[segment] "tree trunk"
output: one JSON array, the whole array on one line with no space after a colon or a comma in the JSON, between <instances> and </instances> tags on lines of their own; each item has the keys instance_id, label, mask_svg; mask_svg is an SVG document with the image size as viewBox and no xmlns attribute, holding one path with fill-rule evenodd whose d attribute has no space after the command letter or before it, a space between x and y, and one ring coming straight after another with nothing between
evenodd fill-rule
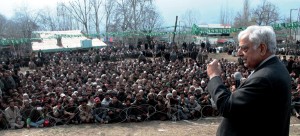
<instances>
[{"instance_id":1,"label":"tree trunk","mask_svg":"<svg viewBox=\"0 0 300 136\"><path fill-rule=\"evenodd\" d=\"M83 24L85 28L86 32L86 34L89 34L88 30L88 26L87 22L84 22Z\"/></svg>"},{"instance_id":2,"label":"tree trunk","mask_svg":"<svg viewBox=\"0 0 300 136\"><path fill-rule=\"evenodd\" d=\"M100 31L99 24L98 13L96 13L95 16L96 16L96 20L95 24L96 28L97 38L101 39L100 38Z\"/></svg>"}]
</instances>

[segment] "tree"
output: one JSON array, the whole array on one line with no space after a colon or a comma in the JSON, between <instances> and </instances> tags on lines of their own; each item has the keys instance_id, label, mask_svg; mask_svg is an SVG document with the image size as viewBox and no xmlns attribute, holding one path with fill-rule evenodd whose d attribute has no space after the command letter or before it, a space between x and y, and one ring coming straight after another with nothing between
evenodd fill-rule
<instances>
[{"instance_id":1,"label":"tree","mask_svg":"<svg viewBox=\"0 0 300 136\"><path fill-rule=\"evenodd\" d=\"M38 29L39 27L37 24L38 16L37 12L28 8L29 7L25 5L21 7L17 9L16 8L14 15L10 21L9 19L7 23L5 26L5 32L7 37L9 38L13 38L17 39L24 38L28 39L32 38L32 32ZM22 46L14 46L21 43L13 43L13 45L15 51L19 53L28 53L32 51L31 43L30 42L26 42L24 45L22 42ZM19 52L17 51L18 49L19 51Z\"/></svg>"},{"instance_id":2,"label":"tree","mask_svg":"<svg viewBox=\"0 0 300 136\"><path fill-rule=\"evenodd\" d=\"M110 28L113 32L113 30L129 31L136 32L140 31L143 27L143 24L146 17L146 10L148 10L148 6L149 7L153 6L152 0L117 0L116 5L113 16L113 20L112 24ZM137 43L137 36L133 36L132 34L133 43ZM157 10L154 8L153 8L153 9Z\"/></svg>"},{"instance_id":3,"label":"tree","mask_svg":"<svg viewBox=\"0 0 300 136\"><path fill-rule=\"evenodd\" d=\"M226 0L225 8L223 7L223 3L220 9L220 24L231 25L233 25L233 18L234 20L233 14L233 10L228 10L228 1Z\"/></svg>"},{"instance_id":4,"label":"tree","mask_svg":"<svg viewBox=\"0 0 300 136\"><path fill-rule=\"evenodd\" d=\"M53 31L58 30L59 25L58 24L56 20L59 18L56 16L51 15L50 9L43 9L45 10L40 10L38 14L38 21L39 29L42 30L48 30Z\"/></svg>"},{"instance_id":5,"label":"tree","mask_svg":"<svg viewBox=\"0 0 300 136\"><path fill-rule=\"evenodd\" d=\"M112 16L115 6L116 1L114 0L105 0L104 8L105 14L105 30L107 34L110 30L109 29L109 28L111 21Z\"/></svg>"},{"instance_id":6,"label":"tree","mask_svg":"<svg viewBox=\"0 0 300 136\"><path fill-rule=\"evenodd\" d=\"M189 10L185 11L185 12L182 17L182 21L185 22L184 24L189 27L192 27L193 24L198 24L200 21L200 15L199 11L193 10Z\"/></svg>"},{"instance_id":7,"label":"tree","mask_svg":"<svg viewBox=\"0 0 300 136\"><path fill-rule=\"evenodd\" d=\"M227 17L226 19L227 14L227 10L224 10L223 7L223 5L220 10L220 23L222 24L226 24L224 23L228 21L226 21Z\"/></svg>"},{"instance_id":8,"label":"tree","mask_svg":"<svg viewBox=\"0 0 300 136\"><path fill-rule=\"evenodd\" d=\"M182 18L179 17L179 29L178 29L180 33L178 34L178 38L177 38L179 43L182 42L191 42L193 40L192 35L188 34L182 34L181 32L191 31L192 26L195 24L199 24L200 20L200 11L194 10L186 10L182 16Z\"/></svg>"},{"instance_id":9,"label":"tree","mask_svg":"<svg viewBox=\"0 0 300 136\"><path fill-rule=\"evenodd\" d=\"M141 30L146 33L151 33L153 32L155 28L160 28L163 23L161 22L163 22L162 18L159 13L158 13L153 5L149 5L145 7L144 15L142 19ZM153 37L151 35L147 35L146 37L149 44L151 43Z\"/></svg>"},{"instance_id":10,"label":"tree","mask_svg":"<svg viewBox=\"0 0 300 136\"><path fill-rule=\"evenodd\" d=\"M130 26L130 21L128 20L131 20L131 16L129 3L127 1L129 0L119 0L118 2L117 0L117 5L115 15L114 13L115 23L119 23L121 27L121 29L122 31L126 31Z\"/></svg>"},{"instance_id":11,"label":"tree","mask_svg":"<svg viewBox=\"0 0 300 136\"><path fill-rule=\"evenodd\" d=\"M153 31L154 28L158 28L161 27L162 21L162 19L160 15L155 9L156 8L152 6L154 5L148 5L150 6L146 7L144 11L143 10L144 14L144 15L141 22L141 29L144 31L150 32Z\"/></svg>"},{"instance_id":12,"label":"tree","mask_svg":"<svg viewBox=\"0 0 300 136\"><path fill-rule=\"evenodd\" d=\"M15 38L31 38L32 32L38 29L40 27L37 25L38 17L38 13L32 10L31 10L24 6L24 7L17 9L12 19L12 20L16 26L15 26L14 30Z\"/></svg>"},{"instance_id":13,"label":"tree","mask_svg":"<svg viewBox=\"0 0 300 136\"><path fill-rule=\"evenodd\" d=\"M5 31L6 25L8 21L4 15L0 14L0 38L3 37L5 37L6 33L5 35L6 32Z\"/></svg>"},{"instance_id":14,"label":"tree","mask_svg":"<svg viewBox=\"0 0 300 136\"><path fill-rule=\"evenodd\" d=\"M62 2L61 2L57 4L57 15L55 16L56 20L55 20L58 26L58 30L70 30L79 29L79 24L81 24L77 21L76 17L74 20L73 14L70 9L66 6L66 4Z\"/></svg>"},{"instance_id":15,"label":"tree","mask_svg":"<svg viewBox=\"0 0 300 136\"><path fill-rule=\"evenodd\" d=\"M92 19L95 25L97 36L98 37L100 37L100 31L99 22L100 24L99 19L99 10L102 3L102 0L90 0L90 4L91 3L94 15L94 19L92 16Z\"/></svg>"},{"instance_id":16,"label":"tree","mask_svg":"<svg viewBox=\"0 0 300 136\"><path fill-rule=\"evenodd\" d=\"M40 9L38 13L38 18L37 22L39 27L39 30L56 31L61 31L70 30L79 29L78 21L77 20L73 18L73 16L70 12L66 7L65 3L59 2L61 3L57 3L56 10L56 14L54 14L53 9L48 8Z\"/></svg>"},{"instance_id":17,"label":"tree","mask_svg":"<svg viewBox=\"0 0 300 136\"><path fill-rule=\"evenodd\" d=\"M260 5L252 11L252 18L256 23L258 25L272 25L270 24L274 23L279 20L279 11L277 7L273 4L265 0L263 0L261 5Z\"/></svg>"},{"instance_id":18,"label":"tree","mask_svg":"<svg viewBox=\"0 0 300 136\"><path fill-rule=\"evenodd\" d=\"M237 27L243 27L248 26L252 24L253 24L250 20L251 16L250 9L249 0L244 0L243 9L242 11L238 12L234 19L234 26Z\"/></svg>"},{"instance_id":19,"label":"tree","mask_svg":"<svg viewBox=\"0 0 300 136\"><path fill-rule=\"evenodd\" d=\"M87 0L72 0L74 1L69 1L69 5L65 5L66 9L70 12L75 19L83 25L86 33L88 34L89 32L88 26L89 16L91 12L92 7L91 3Z\"/></svg>"},{"instance_id":20,"label":"tree","mask_svg":"<svg viewBox=\"0 0 300 136\"><path fill-rule=\"evenodd\" d=\"M143 22L145 19L147 15L145 14L148 14L147 11L152 12L149 10L155 9L151 6L153 6L152 0L122 0L122 4L119 4L122 10L120 10L124 13L127 13L127 16L124 16L124 21L128 22L128 27L132 30L136 31L142 28Z\"/></svg>"}]
</instances>

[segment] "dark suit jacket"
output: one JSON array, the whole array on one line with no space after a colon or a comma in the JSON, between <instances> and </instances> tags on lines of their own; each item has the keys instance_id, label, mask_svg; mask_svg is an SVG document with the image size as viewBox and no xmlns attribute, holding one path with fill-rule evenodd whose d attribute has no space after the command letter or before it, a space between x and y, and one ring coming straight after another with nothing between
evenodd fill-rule
<instances>
[{"instance_id":1,"label":"dark suit jacket","mask_svg":"<svg viewBox=\"0 0 300 136\"><path fill-rule=\"evenodd\" d=\"M290 114L291 96L291 78L287 70L277 57L273 57L257 68L253 74L232 93L225 87L220 77L215 77L210 80L208 84L208 90L217 106L218 110L224 118L218 128L217 135L236 136L234 135L245 136L257 136L261 135L266 136L285 136L289 135Z\"/></svg>"}]
</instances>

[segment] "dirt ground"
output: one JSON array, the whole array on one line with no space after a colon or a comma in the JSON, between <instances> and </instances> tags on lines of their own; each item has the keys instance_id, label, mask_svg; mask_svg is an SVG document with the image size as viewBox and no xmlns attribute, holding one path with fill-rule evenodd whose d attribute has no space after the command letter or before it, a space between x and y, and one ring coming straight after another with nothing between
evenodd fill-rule
<instances>
[{"instance_id":1,"label":"dirt ground","mask_svg":"<svg viewBox=\"0 0 300 136\"><path fill-rule=\"evenodd\" d=\"M156 135L164 136L214 136L216 132L218 126L221 120L221 116L216 118L208 118L191 121L184 120L175 122L169 121L150 121L135 123L127 123L105 124L92 124L70 125L65 125L46 128L38 128L26 129L10 130L0 131L0 136L97 136L158 136ZM293 136L300 135L300 121L293 116L291 119L290 131L290 135ZM266 128L268 125L266 123Z\"/></svg>"},{"instance_id":2,"label":"dirt ground","mask_svg":"<svg viewBox=\"0 0 300 136\"><path fill-rule=\"evenodd\" d=\"M226 59L231 62L237 62L238 57L235 57L231 55L229 55L226 53L215 53L217 54L212 53L207 56L210 58L217 59L221 59L222 58Z\"/></svg>"}]
</instances>

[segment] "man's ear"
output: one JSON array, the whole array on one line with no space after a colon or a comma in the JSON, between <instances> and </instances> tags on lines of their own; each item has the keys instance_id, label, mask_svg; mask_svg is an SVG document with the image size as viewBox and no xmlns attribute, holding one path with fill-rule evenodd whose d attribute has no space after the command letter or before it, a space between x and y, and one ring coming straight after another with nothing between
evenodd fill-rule
<instances>
[{"instance_id":1,"label":"man's ear","mask_svg":"<svg viewBox=\"0 0 300 136\"><path fill-rule=\"evenodd\" d=\"M267 48L268 49L266 44L263 43L259 45L260 47L260 53L263 57L267 52Z\"/></svg>"}]
</instances>

